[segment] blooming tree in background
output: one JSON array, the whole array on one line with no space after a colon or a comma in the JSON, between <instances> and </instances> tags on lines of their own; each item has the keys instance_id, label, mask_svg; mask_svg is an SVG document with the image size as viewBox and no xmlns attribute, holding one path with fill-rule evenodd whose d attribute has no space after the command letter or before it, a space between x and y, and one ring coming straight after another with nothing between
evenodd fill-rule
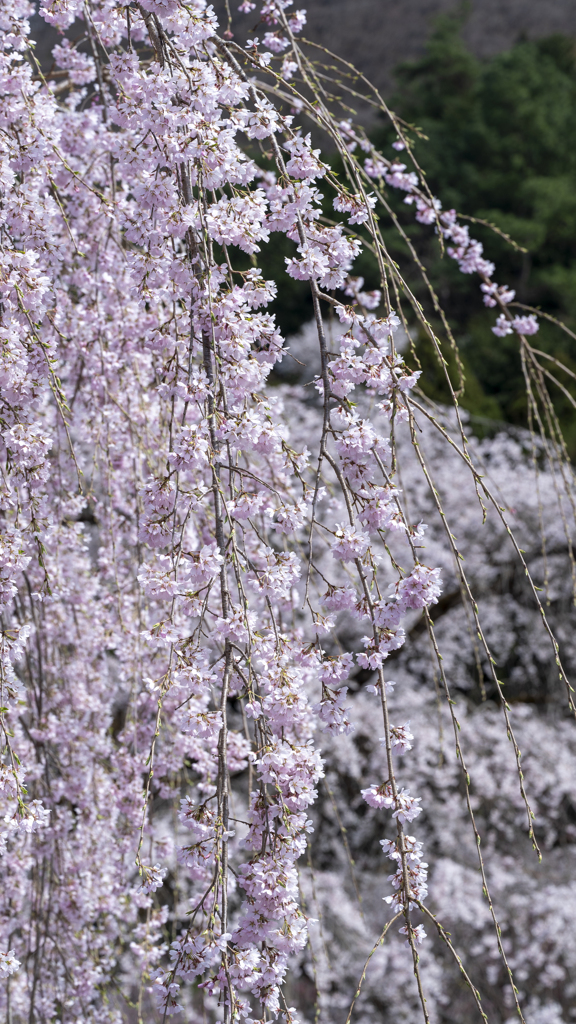
<instances>
[{"instance_id":1,"label":"blooming tree in background","mask_svg":"<svg viewBox=\"0 0 576 1024\"><path fill-rule=\"evenodd\" d=\"M547 851L576 842L570 814L576 753L571 684L574 506L572 473L548 389L556 367L527 340L539 330L535 311L522 309L455 211L443 211L411 156L410 134L365 82L369 99L392 119L398 137L389 158L377 152L335 96L331 73L298 41L306 16L288 0L241 4L261 25L243 49L203 0L41 0L40 14L63 32L46 79L28 42L27 0L4 0L0 14L1 350L1 782L3 882L0 900L0 998L7 1023L161 1021L173 1013L191 1021L397 1020L514 1019L550 1024L572 1019L576 996L568 983L576 891L554 851L555 880L546 872ZM388 204L395 189L466 274L478 274L483 302L495 310L494 340L515 331L527 383L529 431L473 442L458 404L463 378L451 382L442 345L456 347L437 297L429 287L430 320L388 255L380 224L385 211L427 281L402 222ZM318 370L306 384L282 383L286 346L267 308L282 283L267 280L257 254L275 231L295 243L285 273L310 284L316 320L297 357ZM415 324L430 337L454 398L450 411L433 405L419 389L416 357L403 347ZM537 694L546 680L556 712L552 721L510 701L502 685ZM363 246L372 251L380 272L380 289L367 292L353 265ZM345 174L335 175L298 119L340 154ZM353 94L358 84L343 63L338 88ZM481 704L454 700L475 684ZM512 667L504 684L497 667L509 657ZM81 25L75 44L63 33Z\"/></svg>"}]
</instances>

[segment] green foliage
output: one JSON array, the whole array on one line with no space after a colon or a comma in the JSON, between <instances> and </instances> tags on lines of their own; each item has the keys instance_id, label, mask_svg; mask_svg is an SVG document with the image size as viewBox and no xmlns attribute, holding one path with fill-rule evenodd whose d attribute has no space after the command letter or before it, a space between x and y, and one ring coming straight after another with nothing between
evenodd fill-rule
<instances>
[{"instance_id":1,"label":"green foliage","mask_svg":"<svg viewBox=\"0 0 576 1024\"><path fill-rule=\"evenodd\" d=\"M261 251L257 257L257 263L266 278L276 280L280 285L277 298L270 304L269 311L275 314L279 326L285 336L296 333L303 323L313 318L313 306L310 286L309 282L296 280L286 274L286 260L298 256L296 243L292 242L282 234L278 232L272 234L269 242L261 245Z\"/></svg>"},{"instance_id":2,"label":"green foliage","mask_svg":"<svg viewBox=\"0 0 576 1024\"><path fill-rule=\"evenodd\" d=\"M529 251L521 254L487 228L473 223L470 232L484 243L486 255L497 264L496 281L515 287L518 301L538 307L576 327L576 66L574 41L560 36L518 43L511 50L481 62L466 49L460 37L460 18L449 16L441 18L421 60L400 66L397 71L398 89L391 105L402 118L423 130L426 140L414 136L414 155L425 171L431 191L440 197L445 208L455 207L460 213L490 221ZM463 276L449 257L441 257L438 241L432 241L430 228L413 225L404 213L402 219L425 264L459 342L469 383L462 403L479 415L491 415L517 423L526 423L526 401L516 338L496 338L490 330L495 318L494 310L483 310L476 276ZM556 355L576 371L576 342L544 322L534 344ZM574 410L556 388L564 424L575 444ZM425 373L427 391L442 397L437 374ZM386 150L393 136L387 126L376 132L376 141ZM390 233L390 244L404 271L408 262ZM425 301L425 289L410 275L420 300ZM417 347L426 367L430 360L419 351L427 344L421 339ZM389 196L398 213L402 203Z\"/></svg>"}]
</instances>

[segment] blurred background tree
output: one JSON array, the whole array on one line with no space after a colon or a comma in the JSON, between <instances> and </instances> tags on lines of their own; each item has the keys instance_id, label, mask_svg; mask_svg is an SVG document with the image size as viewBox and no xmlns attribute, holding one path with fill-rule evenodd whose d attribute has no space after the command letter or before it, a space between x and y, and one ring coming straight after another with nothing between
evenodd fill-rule
<instances>
[{"instance_id":1,"label":"blurred background tree","mask_svg":"<svg viewBox=\"0 0 576 1024\"><path fill-rule=\"evenodd\" d=\"M439 20L422 59L401 65L396 72L398 86L391 105L404 119L419 126L428 138L415 140L415 155L426 171L430 189L442 199L443 206L495 224L528 251L521 254L488 229L474 223L472 232L483 241L488 256L496 263L498 281L515 287L517 299L564 321L574 331L576 327L576 55L574 40L558 35L535 41L521 41L507 51L483 61L470 54L460 38L461 19L449 15ZM442 257L428 230L413 225L409 231L423 255L440 298L450 317L466 364L469 387L463 403L473 411L513 422L525 422L526 400L517 343L512 337L496 338L491 331L494 313L480 306L477 279L460 274L451 259ZM536 344L560 358L576 371L576 340L542 320ZM570 420L574 420L572 407L557 393L572 445L576 439ZM386 127L375 133L380 143L386 143Z\"/></svg>"}]
</instances>

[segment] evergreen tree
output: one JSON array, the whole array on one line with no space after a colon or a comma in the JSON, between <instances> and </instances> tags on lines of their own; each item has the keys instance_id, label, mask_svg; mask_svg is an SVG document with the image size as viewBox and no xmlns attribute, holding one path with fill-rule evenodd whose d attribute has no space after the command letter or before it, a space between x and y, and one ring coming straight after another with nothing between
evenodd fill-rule
<instances>
[{"instance_id":1,"label":"evergreen tree","mask_svg":"<svg viewBox=\"0 0 576 1024\"><path fill-rule=\"evenodd\" d=\"M474 234L481 239L490 258L497 262L500 275L516 289L516 299L563 320L573 332L576 326L576 68L574 41L563 36L520 42L510 50L482 62L467 50L460 36L461 19L454 16L440 18L422 59L401 65L397 71L398 88L391 105L402 118L422 130L415 137L414 153L425 171L432 192L440 196L445 208L455 207L461 214L486 220L514 239L526 252L516 249L488 228L474 224ZM517 348L509 338L495 338L490 329L491 315L479 307L476 281L459 273L452 260L445 258L428 230L403 217L409 237L416 243L450 319L465 362L468 384L463 403L474 412L524 424L526 416L525 389ZM538 344L576 369L576 340L542 321ZM442 396L441 377L423 343L418 350L426 370L424 386ZM566 399L561 414L569 431L574 412ZM379 143L386 142L387 127L375 133ZM399 212L402 204L393 195L391 202Z\"/></svg>"}]
</instances>

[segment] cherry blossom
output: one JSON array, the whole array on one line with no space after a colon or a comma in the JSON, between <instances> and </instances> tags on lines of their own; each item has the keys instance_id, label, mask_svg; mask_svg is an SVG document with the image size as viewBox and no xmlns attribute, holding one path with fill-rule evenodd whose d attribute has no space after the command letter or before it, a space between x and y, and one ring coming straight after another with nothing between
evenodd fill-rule
<instances>
[{"instance_id":1,"label":"cherry blossom","mask_svg":"<svg viewBox=\"0 0 576 1024\"><path fill-rule=\"evenodd\" d=\"M414 1018L414 998L427 1022L425 962L433 942L428 907L424 840L407 835L405 826L418 818L428 847L434 815L478 857L476 791L468 779L468 748L483 794L502 776L514 814L537 844L516 734L517 720L503 695L488 639L507 612L488 607L486 628L462 567L459 531L469 545L480 587L493 577L472 516L485 503L527 581L532 575L499 494L514 464L523 481L545 471L546 509L535 514L541 487L523 483L527 521L545 524L554 544L543 545L543 586L559 586L546 561L571 544L568 472L564 451L543 442L528 470L524 454L495 439L473 458L460 411L438 411L419 390L420 371L407 348L406 284L388 255L376 216L382 185L402 191L420 222L435 228L463 273L479 275L485 304L499 310L495 335L517 334L525 361L537 358L526 339L539 328L535 313L512 314L513 290L493 283L495 268L467 227L428 192L398 125L394 159L381 155L348 116L330 112L299 37L307 16L286 0L240 4L241 13L259 12L258 34L242 49L205 1L151 0L120 6L101 0L42 0L39 16L59 31L52 73L42 74L28 46L30 3L5 0L0 18L1 137L0 480L0 809L4 883L0 906L0 1003L9 1021L66 1019L106 1024L182 1013L194 1021L298 1021L299 1008L287 1007L293 978L313 940L315 895L305 895L335 773L356 770L341 812L371 821L395 870L386 882L378 868L378 934L399 913L408 945L391 977L412 973L412 995L397 999L394 1019ZM490 721L512 762L487 779L476 736L464 752L450 688L467 628L500 704ZM264 248L277 232L291 244L285 274L309 284L315 316L313 369L303 384L283 383L284 356L291 351L268 308L287 279L269 281ZM433 691L454 730L446 785L430 753ZM562 660L569 632L562 622L562 650L533 584L533 613L573 706ZM368 288L353 266L368 238L381 266L377 287ZM446 672L434 630L436 618L457 605L462 614L447 642ZM451 531L433 477L439 471L445 487L465 491ZM514 978L491 903L491 941L515 1002ZM336 143L345 165L338 179L315 141L319 127ZM424 633L434 656L434 676L418 694ZM427 330L426 311L415 300L409 316ZM84 33L76 46L64 33L75 24ZM527 756L543 757L536 735ZM499 479L492 491L484 463ZM301 128L290 109L309 119Z\"/></svg>"}]
</instances>

